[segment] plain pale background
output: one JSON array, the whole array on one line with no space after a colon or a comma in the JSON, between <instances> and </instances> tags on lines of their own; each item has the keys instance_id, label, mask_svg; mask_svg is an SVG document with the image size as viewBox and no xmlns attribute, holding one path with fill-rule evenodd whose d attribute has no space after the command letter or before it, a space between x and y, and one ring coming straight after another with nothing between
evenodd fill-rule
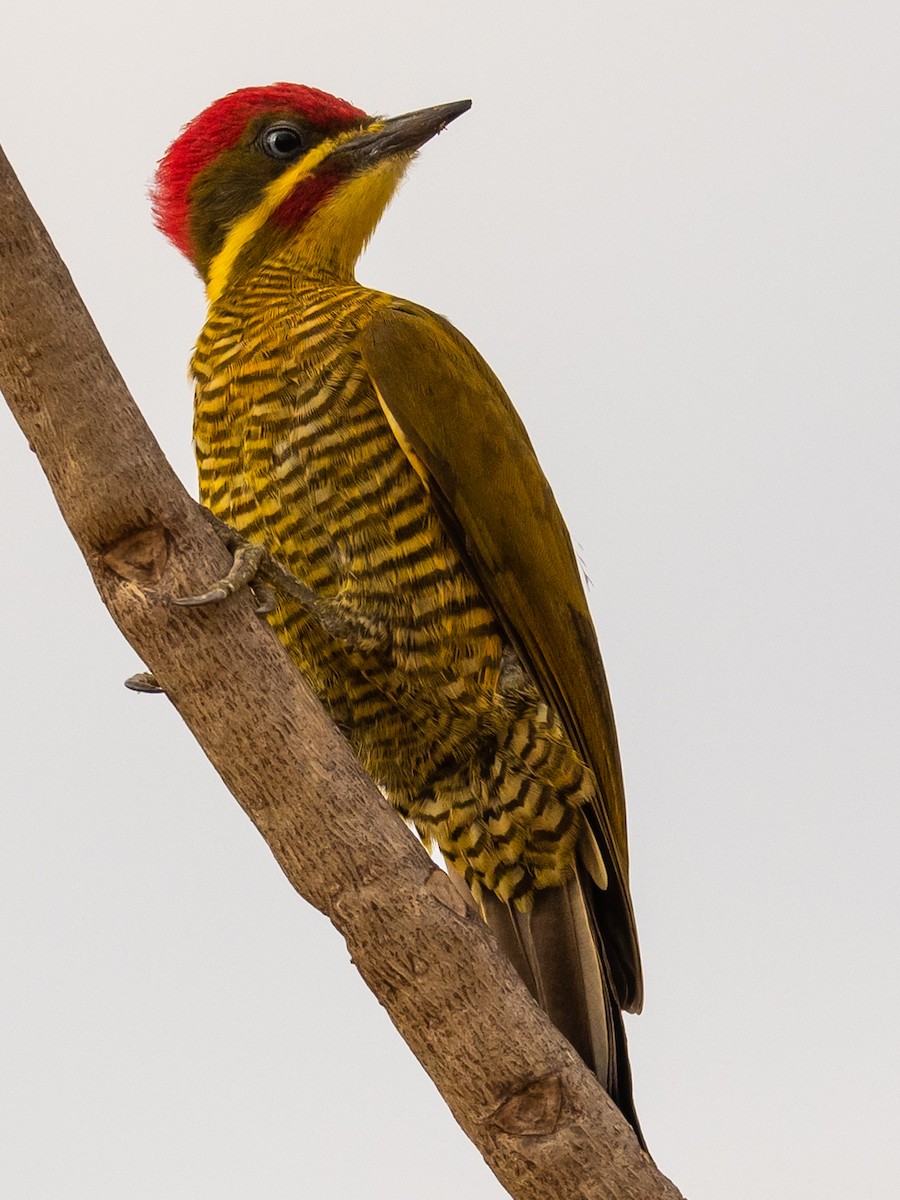
<instances>
[{"instance_id":1,"label":"plain pale background","mask_svg":"<svg viewBox=\"0 0 900 1200\"><path fill-rule=\"evenodd\" d=\"M289 79L329 89L372 111L391 114L471 95L475 107L423 152L360 267L361 279L447 313L493 364L525 418L583 558L618 717L629 798L634 891L647 972L647 1011L629 1023L638 1108L657 1161L691 1199L897 1197L900 973L898 969L898 397L900 8L889 2L475 3L101 3L22 5L4 15L0 136L162 446L194 493L186 360L205 311L201 284L151 226L145 192L156 161L187 118L235 87ZM0 1194L22 1200L288 1200L493 1200L503 1194L354 970L339 935L297 897L166 701L127 694L120 681L140 666L102 609L36 463L7 415L2 416L4 742L0 908Z\"/></svg>"}]
</instances>

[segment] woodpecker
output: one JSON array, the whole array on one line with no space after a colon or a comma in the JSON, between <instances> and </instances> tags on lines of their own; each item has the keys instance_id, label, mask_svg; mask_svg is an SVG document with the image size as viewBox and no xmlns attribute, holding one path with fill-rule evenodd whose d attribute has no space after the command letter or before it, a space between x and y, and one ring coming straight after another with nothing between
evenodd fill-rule
<instances>
[{"instance_id":1,"label":"woodpecker","mask_svg":"<svg viewBox=\"0 0 900 1200\"><path fill-rule=\"evenodd\" d=\"M304 590L278 596L269 622L376 783L428 846L438 845L452 878L470 895L540 1005L592 1069L639 1136L622 1017L642 1004L641 967L630 892L623 783L613 715L601 656L569 535L524 427L489 365L448 321L423 307L356 283L355 263L411 161L423 145L471 106L467 100L384 119L312 87L282 83L233 91L187 124L159 164L152 197L157 226L190 260L206 284L210 311L191 360L195 389L194 434L202 503L249 544L262 547Z\"/></svg>"}]
</instances>

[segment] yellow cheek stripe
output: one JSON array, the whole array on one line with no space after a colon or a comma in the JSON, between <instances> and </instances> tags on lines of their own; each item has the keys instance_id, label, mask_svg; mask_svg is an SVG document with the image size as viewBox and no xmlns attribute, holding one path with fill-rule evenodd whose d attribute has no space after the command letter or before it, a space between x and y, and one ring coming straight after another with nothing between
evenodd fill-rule
<instances>
[{"instance_id":1,"label":"yellow cheek stripe","mask_svg":"<svg viewBox=\"0 0 900 1200\"><path fill-rule=\"evenodd\" d=\"M211 305L221 296L228 283L236 261L247 244L263 227L274 212L292 192L302 179L310 174L340 145L358 136L361 131L354 130L323 141L269 184L257 206L241 217L230 227L221 248L211 262L207 287L208 300ZM374 132L382 127L382 122L374 122L363 132Z\"/></svg>"}]
</instances>

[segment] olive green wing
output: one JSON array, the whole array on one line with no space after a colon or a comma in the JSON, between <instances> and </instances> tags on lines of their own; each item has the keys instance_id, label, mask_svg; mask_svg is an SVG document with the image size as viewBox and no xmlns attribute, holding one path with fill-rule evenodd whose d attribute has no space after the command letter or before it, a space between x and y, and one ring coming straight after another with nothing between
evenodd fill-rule
<instances>
[{"instance_id":1,"label":"olive green wing","mask_svg":"<svg viewBox=\"0 0 900 1200\"><path fill-rule=\"evenodd\" d=\"M407 302L398 301L376 313L360 339L360 353L397 440L429 490L442 519L545 698L557 709L575 746L596 774L600 794L587 817L601 850L609 880L608 888L595 890L594 907L621 1006L636 1011L641 1006L642 990L638 944L628 885L628 857L623 783L613 714L599 648L569 534L524 427L499 381L475 349L443 318Z\"/></svg>"}]
</instances>

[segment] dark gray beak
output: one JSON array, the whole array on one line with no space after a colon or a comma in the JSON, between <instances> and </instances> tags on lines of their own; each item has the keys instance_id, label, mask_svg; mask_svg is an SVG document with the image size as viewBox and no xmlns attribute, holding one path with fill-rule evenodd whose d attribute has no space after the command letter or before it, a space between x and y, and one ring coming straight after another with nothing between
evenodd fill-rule
<instances>
[{"instance_id":1,"label":"dark gray beak","mask_svg":"<svg viewBox=\"0 0 900 1200\"><path fill-rule=\"evenodd\" d=\"M381 128L376 131L363 131L355 138L339 146L326 160L330 164L339 164L350 170L361 169L391 155L414 152L442 130L452 121L471 107L471 100L462 100L413 112L384 120Z\"/></svg>"}]
</instances>

